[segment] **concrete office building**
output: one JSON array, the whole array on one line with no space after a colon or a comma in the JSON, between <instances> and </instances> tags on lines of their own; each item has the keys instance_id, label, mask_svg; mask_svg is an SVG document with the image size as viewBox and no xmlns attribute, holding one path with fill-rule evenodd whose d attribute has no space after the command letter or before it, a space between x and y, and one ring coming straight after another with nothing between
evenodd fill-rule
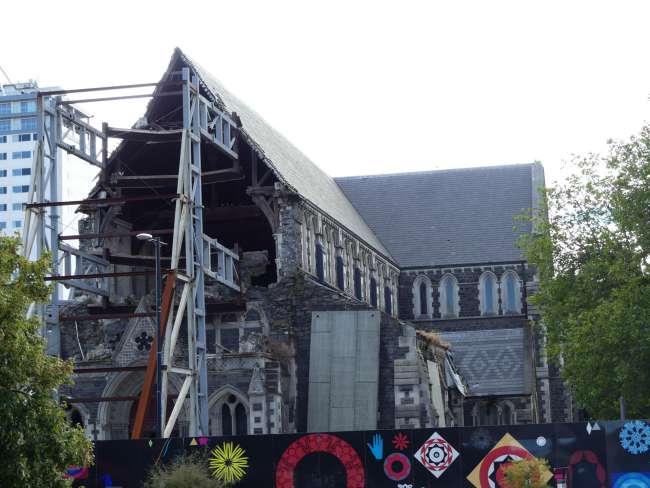
<instances>
[{"instance_id":1,"label":"concrete office building","mask_svg":"<svg viewBox=\"0 0 650 488\"><path fill-rule=\"evenodd\" d=\"M24 205L27 201L29 193L30 177L38 138L37 93L39 89L34 81L23 83L7 84L0 86L0 232L6 235L22 230L24 223Z\"/></svg>"}]
</instances>

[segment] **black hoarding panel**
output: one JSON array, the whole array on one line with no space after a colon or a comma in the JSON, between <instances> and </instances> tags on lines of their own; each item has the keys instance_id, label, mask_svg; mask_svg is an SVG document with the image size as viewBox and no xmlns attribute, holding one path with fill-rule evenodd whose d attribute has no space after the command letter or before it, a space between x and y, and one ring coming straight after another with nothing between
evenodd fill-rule
<instances>
[{"instance_id":1,"label":"black hoarding panel","mask_svg":"<svg viewBox=\"0 0 650 488\"><path fill-rule=\"evenodd\" d=\"M102 441L95 444L95 466L88 468L70 468L75 487L107 487L140 488L152 467L168 465L181 454L201 456L214 477L239 488L437 488L498 488L503 477L503 466L513 460L535 457L548 459L551 468L567 468L569 488L650 488L650 425L645 421L534 425L417 429L257 436L185 438L127 441ZM549 485L555 485L548 470Z\"/></svg>"}]
</instances>

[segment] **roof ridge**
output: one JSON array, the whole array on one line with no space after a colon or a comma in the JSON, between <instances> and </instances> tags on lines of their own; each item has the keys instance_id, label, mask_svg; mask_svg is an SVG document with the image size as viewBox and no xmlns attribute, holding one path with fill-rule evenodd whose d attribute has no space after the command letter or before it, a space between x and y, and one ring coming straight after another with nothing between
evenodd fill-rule
<instances>
[{"instance_id":1,"label":"roof ridge","mask_svg":"<svg viewBox=\"0 0 650 488\"><path fill-rule=\"evenodd\" d=\"M341 180L346 180L383 177L406 176L411 176L427 174L438 174L448 172L457 172L479 170L485 170L509 168L532 166L537 163L533 162L534 163L521 163L505 164L481 166L477 166L456 168L451 168L428 170L410 171L391 173L370 174L364 175L338 176L332 178L336 181Z\"/></svg>"}]
</instances>

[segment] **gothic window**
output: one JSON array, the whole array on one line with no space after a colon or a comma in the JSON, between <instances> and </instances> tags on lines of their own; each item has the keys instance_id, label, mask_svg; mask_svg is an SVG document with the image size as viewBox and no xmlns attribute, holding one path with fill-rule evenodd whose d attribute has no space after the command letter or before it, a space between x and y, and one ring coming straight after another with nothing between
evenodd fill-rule
<instances>
[{"instance_id":1,"label":"gothic window","mask_svg":"<svg viewBox=\"0 0 650 488\"><path fill-rule=\"evenodd\" d=\"M360 300L364 299L363 298L362 293L362 278L361 271L359 267L355 267L354 270L354 293L356 298Z\"/></svg>"},{"instance_id":2,"label":"gothic window","mask_svg":"<svg viewBox=\"0 0 650 488\"><path fill-rule=\"evenodd\" d=\"M505 314L516 314L521 313L520 282L517 274L511 270L505 273L502 277L501 289L502 297L502 307Z\"/></svg>"},{"instance_id":3,"label":"gothic window","mask_svg":"<svg viewBox=\"0 0 650 488\"><path fill-rule=\"evenodd\" d=\"M384 296L385 312L390 315L392 315L392 292L390 286L385 286L384 289Z\"/></svg>"},{"instance_id":4,"label":"gothic window","mask_svg":"<svg viewBox=\"0 0 650 488\"><path fill-rule=\"evenodd\" d=\"M220 343L222 347L226 349L230 352L239 352L239 348L240 334L239 328L228 328L222 327L220 330Z\"/></svg>"},{"instance_id":5,"label":"gothic window","mask_svg":"<svg viewBox=\"0 0 650 488\"><path fill-rule=\"evenodd\" d=\"M413 298L413 318L431 318L432 314L432 291L431 282L427 276L423 275L419 275L414 281L412 290Z\"/></svg>"},{"instance_id":6,"label":"gothic window","mask_svg":"<svg viewBox=\"0 0 650 488\"><path fill-rule=\"evenodd\" d=\"M498 410L498 425L512 425L516 424L516 420L515 411L514 405L508 401L504 401L499 405Z\"/></svg>"},{"instance_id":7,"label":"gothic window","mask_svg":"<svg viewBox=\"0 0 650 488\"><path fill-rule=\"evenodd\" d=\"M261 352L263 349L263 335L269 331L265 330L264 321L259 310L253 307L248 310L245 315L238 315L230 313L222 315L220 320L211 327L216 327L215 334L210 333L210 328L206 330L208 338L216 339L217 343L216 352L229 352L233 353L242 352ZM209 352L211 350L210 345L208 345Z\"/></svg>"},{"instance_id":8,"label":"gothic window","mask_svg":"<svg viewBox=\"0 0 650 488\"><path fill-rule=\"evenodd\" d=\"M496 276L491 272L487 271L482 274L479 280L479 298L481 311L481 315L496 315L498 312L498 292Z\"/></svg>"},{"instance_id":9,"label":"gothic window","mask_svg":"<svg viewBox=\"0 0 650 488\"><path fill-rule=\"evenodd\" d=\"M370 303L373 307L377 307L378 302L377 283L376 279L372 276L370 279Z\"/></svg>"},{"instance_id":10,"label":"gothic window","mask_svg":"<svg viewBox=\"0 0 650 488\"><path fill-rule=\"evenodd\" d=\"M221 435L225 436L236 435L244 435L248 434L248 406L242 395L234 393L229 387L226 392L220 396L212 405L210 409L210 430L212 435Z\"/></svg>"},{"instance_id":11,"label":"gothic window","mask_svg":"<svg viewBox=\"0 0 650 488\"><path fill-rule=\"evenodd\" d=\"M324 253L322 245L320 243L316 245L316 274L319 280L324 281Z\"/></svg>"},{"instance_id":12,"label":"gothic window","mask_svg":"<svg viewBox=\"0 0 650 488\"><path fill-rule=\"evenodd\" d=\"M344 262L342 256L337 256L336 261L336 281L338 289L345 290Z\"/></svg>"},{"instance_id":13,"label":"gothic window","mask_svg":"<svg viewBox=\"0 0 650 488\"><path fill-rule=\"evenodd\" d=\"M442 318L451 318L458 317L459 313L459 304L458 283L456 279L453 275L448 274L442 277L439 288L440 296L440 313Z\"/></svg>"},{"instance_id":14,"label":"gothic window","mask_svg":"<svg viewBox=\"0 0 650 488\"><path fill-rule=\"evenodd\" d=\"M421 315L428 315L429 311L428 312L427 297L427 287L424 282L420 283L419 290L418 289L419 294L420 304L419 310Z\"/></svg>"}]
</instances>

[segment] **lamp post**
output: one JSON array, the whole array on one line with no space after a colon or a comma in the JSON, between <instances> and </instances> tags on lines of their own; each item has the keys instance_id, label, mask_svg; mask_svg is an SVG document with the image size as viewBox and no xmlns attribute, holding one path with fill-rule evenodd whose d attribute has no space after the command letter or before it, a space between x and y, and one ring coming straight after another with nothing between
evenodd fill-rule
<instances>
[{"instance_id":1,"label":"lamp post","mask_svg":"<svg viewBox=\"0 0 650 488\"><path fill-rule=\"evenodd\" d=\"M163 357L162 353L161 312L162 279L161 272L161 252L160 254L161 245L167 245L161 241L159 237L154 237L146 232L135 235L138 240L149 242L154 245L155 253L155 303L156 325L156 345L157 349L156 362L156 396L157 416L156 429L157 437L162 437L162 424L164 420L162 417L163 408L162 403L162 361Z\"/></svg>"}]
</instances>

